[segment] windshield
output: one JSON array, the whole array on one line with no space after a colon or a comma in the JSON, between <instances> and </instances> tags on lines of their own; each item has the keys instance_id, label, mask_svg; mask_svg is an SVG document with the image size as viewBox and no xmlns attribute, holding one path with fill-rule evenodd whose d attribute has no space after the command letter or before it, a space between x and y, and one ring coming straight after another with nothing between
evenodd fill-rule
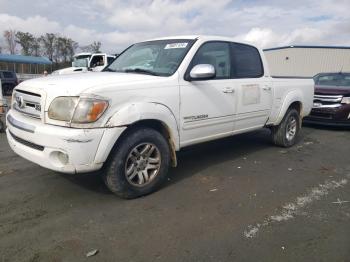
<instances>
[{"instance_id":1,"label":"windshield","mask_svg":"<svg viewBox=\"0 0 350 262\"><path fill-rule=\"evenodd\" d=\"M88 59L92 56L90 55L86 55L82 56L74 57L74 59L72 63L72 66L75 67L86 67L87 65L87 63Z\"/></svg>"},{"instance_id":2,"label":"windshield","mask_svg":"<svg viewBox=\"0 0 350 262\"><path fill-rule=\"evenodd\" d=\"M350 86L350 74L348 73L334 73L332 74L322 74L315 77L315 83L316 85L331 86Z\"/></svg>"},{"instance_id":3,"label":"windshield","mask_svg":"<svg viewBox=\"0 0 350 262\"><path fill-rule=\"evenodd\" d=\"M107 67L104 71L150 74L160 76L169 76L175 73L180 64L195 40L176 39L178 40L171 39L173 40L161 40L138 43L125 50L114 62Z\"/></svg>"}]
</instances>

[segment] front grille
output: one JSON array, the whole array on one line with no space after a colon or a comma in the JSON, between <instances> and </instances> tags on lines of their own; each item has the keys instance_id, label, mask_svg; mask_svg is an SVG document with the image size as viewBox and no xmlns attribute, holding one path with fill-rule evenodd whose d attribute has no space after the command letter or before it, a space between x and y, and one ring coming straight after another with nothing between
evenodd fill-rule
<instances>
[{"instance_id":1,"label":"front grille","mask_svg":"<svg viewBox=\"0 0 350 262\"><path fill-rule=\"evenodd\" d=\"M320 108L324 109L331 108L337 108L341 106L341 102L343 98L343 96L341 95L325 95L315 94L314 97L314 108Z\"/></svg>"},{"instance_id":2,"label":"front grille","mask_svg":"<svg viewBox=\"0 0 350 262\"><path fill-rule=\"evenodd\" d=\"M22 113L35 118L41 118L41 112L42 108L41 107L41 95L39 94L21 90L15 90L14 99L14 103L13 105L14 109Z\"/></svg>"},{"instance_id":3,"label":"front grille","mask_svg":"<svg viewBox=\"0 0 350 262\"><path fill-rule=\"evenodd\" d=\"M11 132L9 132L11 136L12 136L15 141L36 150L42 151L44 150L44 146L38 145L34 143L28 141L18 137L15 135L10 131Z\"/></svg>"},{"instance_id":4,"label":"front grille","mask_svg":"<svg viewBox=\"0 0 350 262\"><path fill-rule=\"evenodd\" d=\"M38 97L42 97L40 96L42 95L38 94L31 92L26 91L18 89L17 88L16 92L25 94Z\"/></svg>"},{"instance_id":5,"label":"front grille","mask_svg":"<svg viewBox=\"0 0 350 262\"><path fill-rule=\"evenodd\" d=\"M327 103L329 104L340 103L342 100L343 96L341 95L317 95L317 93L314 97L314 101L317 102L321 102L327 104Z\"/></svg>"}]
</instances>

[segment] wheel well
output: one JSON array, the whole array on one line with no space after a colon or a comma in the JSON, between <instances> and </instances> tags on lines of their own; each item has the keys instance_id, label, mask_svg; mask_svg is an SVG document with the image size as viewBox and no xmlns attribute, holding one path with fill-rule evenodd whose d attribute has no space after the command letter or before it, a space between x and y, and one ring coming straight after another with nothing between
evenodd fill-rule
<instances>
[{"instance_id":1,"label":"wheel well","mask_svg":"<svg viewBox=\"0 0 350 262\"><path fill-rule=\"evenodd\" d=\"M301 102L297 101L296 101L292 103L289 107L290 110L291 108L295 109L299 112L299 116L300 114L301 116L302 106Z\"/></svg>"},{"instance_id":2,"label":"wheel well","mask_svg":"<svg viewBox=\"0 0 350 262\"><path fill-rule=\"evenodd\" d=\"M173 167L176 167L177 165L176 148L174 140L172 136L172 134L169 127L164 123L158 120L151 119L147 119L145 120L141 120L134 123L128 126L126 130L124 131L122 135L118 140L119 140L124 136L131 132L137 128L144 127L152 128L160 133L167 139L171 153L171 162Z\"/></svg>"},{"instance_id":3,"label":"wheel well","mask_svg":"<svg viewBox=\"0 0 350 262\"><path fill-rule=\"evenodd\" d=\"M296 101L292 103L289 107L289 109L293 109L292 108L297 110L300 117L300 119L299 124L301 128L302 124L302 103L298 101Z\"/></svg>"}]
</instances>

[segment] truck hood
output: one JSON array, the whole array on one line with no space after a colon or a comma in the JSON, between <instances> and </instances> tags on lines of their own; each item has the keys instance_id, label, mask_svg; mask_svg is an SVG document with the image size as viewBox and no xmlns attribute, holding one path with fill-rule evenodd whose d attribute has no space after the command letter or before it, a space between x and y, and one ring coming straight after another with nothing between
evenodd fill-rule
<instances>
[{"instance_id":1,"label":"truck hood","mask_svg":"<svg viewBox=\"0 0 350 262\"><path fill-rule=\"evenodd\" d=\"M325 86L315 85L315 94L324 95L350 95L350 87L348 86Z\"/></svg>"},{"instance_id":2,"label":"truck hood","mask_svg":"<svg viewBox=\"0 0 350 262\"><path fill-rule=\"evenodd\" d=\"M88 70L87 69L86 67L67 67L69 68L60 69L53 72L52 75L68 74L75 73L80 73Z\"/></svg>"},{"instance_id":3,"label":"truck hood","mask_svg":"<svg viewBox=\"0 0 350 262\"><path fill-rule=\"evenodd\" d=\"M55 75L28 80L23 82L15 88L21 90L40 94L48 97L67 96L78 96L88 89L97 89L113 85L113 87L124 90L132 87L134 89L142 85L137 85L138 81L143 83L151 81L156 81L165 78L154 76L141 74L127 73L103 72L84 72L77 74Z\"/></svg>"}]
</instances>

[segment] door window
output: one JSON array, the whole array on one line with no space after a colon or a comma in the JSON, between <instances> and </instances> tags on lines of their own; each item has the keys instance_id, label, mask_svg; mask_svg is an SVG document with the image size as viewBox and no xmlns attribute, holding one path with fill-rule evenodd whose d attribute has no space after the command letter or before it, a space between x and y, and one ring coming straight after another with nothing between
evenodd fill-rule
<instances>
[{"instance_id":1,"label":"door window","mask_svg":"<svg viewBox=\"0 0 350 262\"><path fill-rule=\"evenodd\" d=\"M216 74L215 79L226 79L230 78L230 55L229 44L225 42L209 42L202 45L197 52L192 61L191 66L191 70L195 66L199 64L210 64L214 66Z\"/></svg>"},{"instance_id":2,"label":"door window","mask_svg":"<svg viewBox=\"0 0 350 262\"><path fill-rule=\"evenodd\" d=\"M101 55L97 55L93 56L93 57L91 61L91 66L92 68L98 66L103 66L104 64L104 57Z\"/></svg>"}]
</instances>

